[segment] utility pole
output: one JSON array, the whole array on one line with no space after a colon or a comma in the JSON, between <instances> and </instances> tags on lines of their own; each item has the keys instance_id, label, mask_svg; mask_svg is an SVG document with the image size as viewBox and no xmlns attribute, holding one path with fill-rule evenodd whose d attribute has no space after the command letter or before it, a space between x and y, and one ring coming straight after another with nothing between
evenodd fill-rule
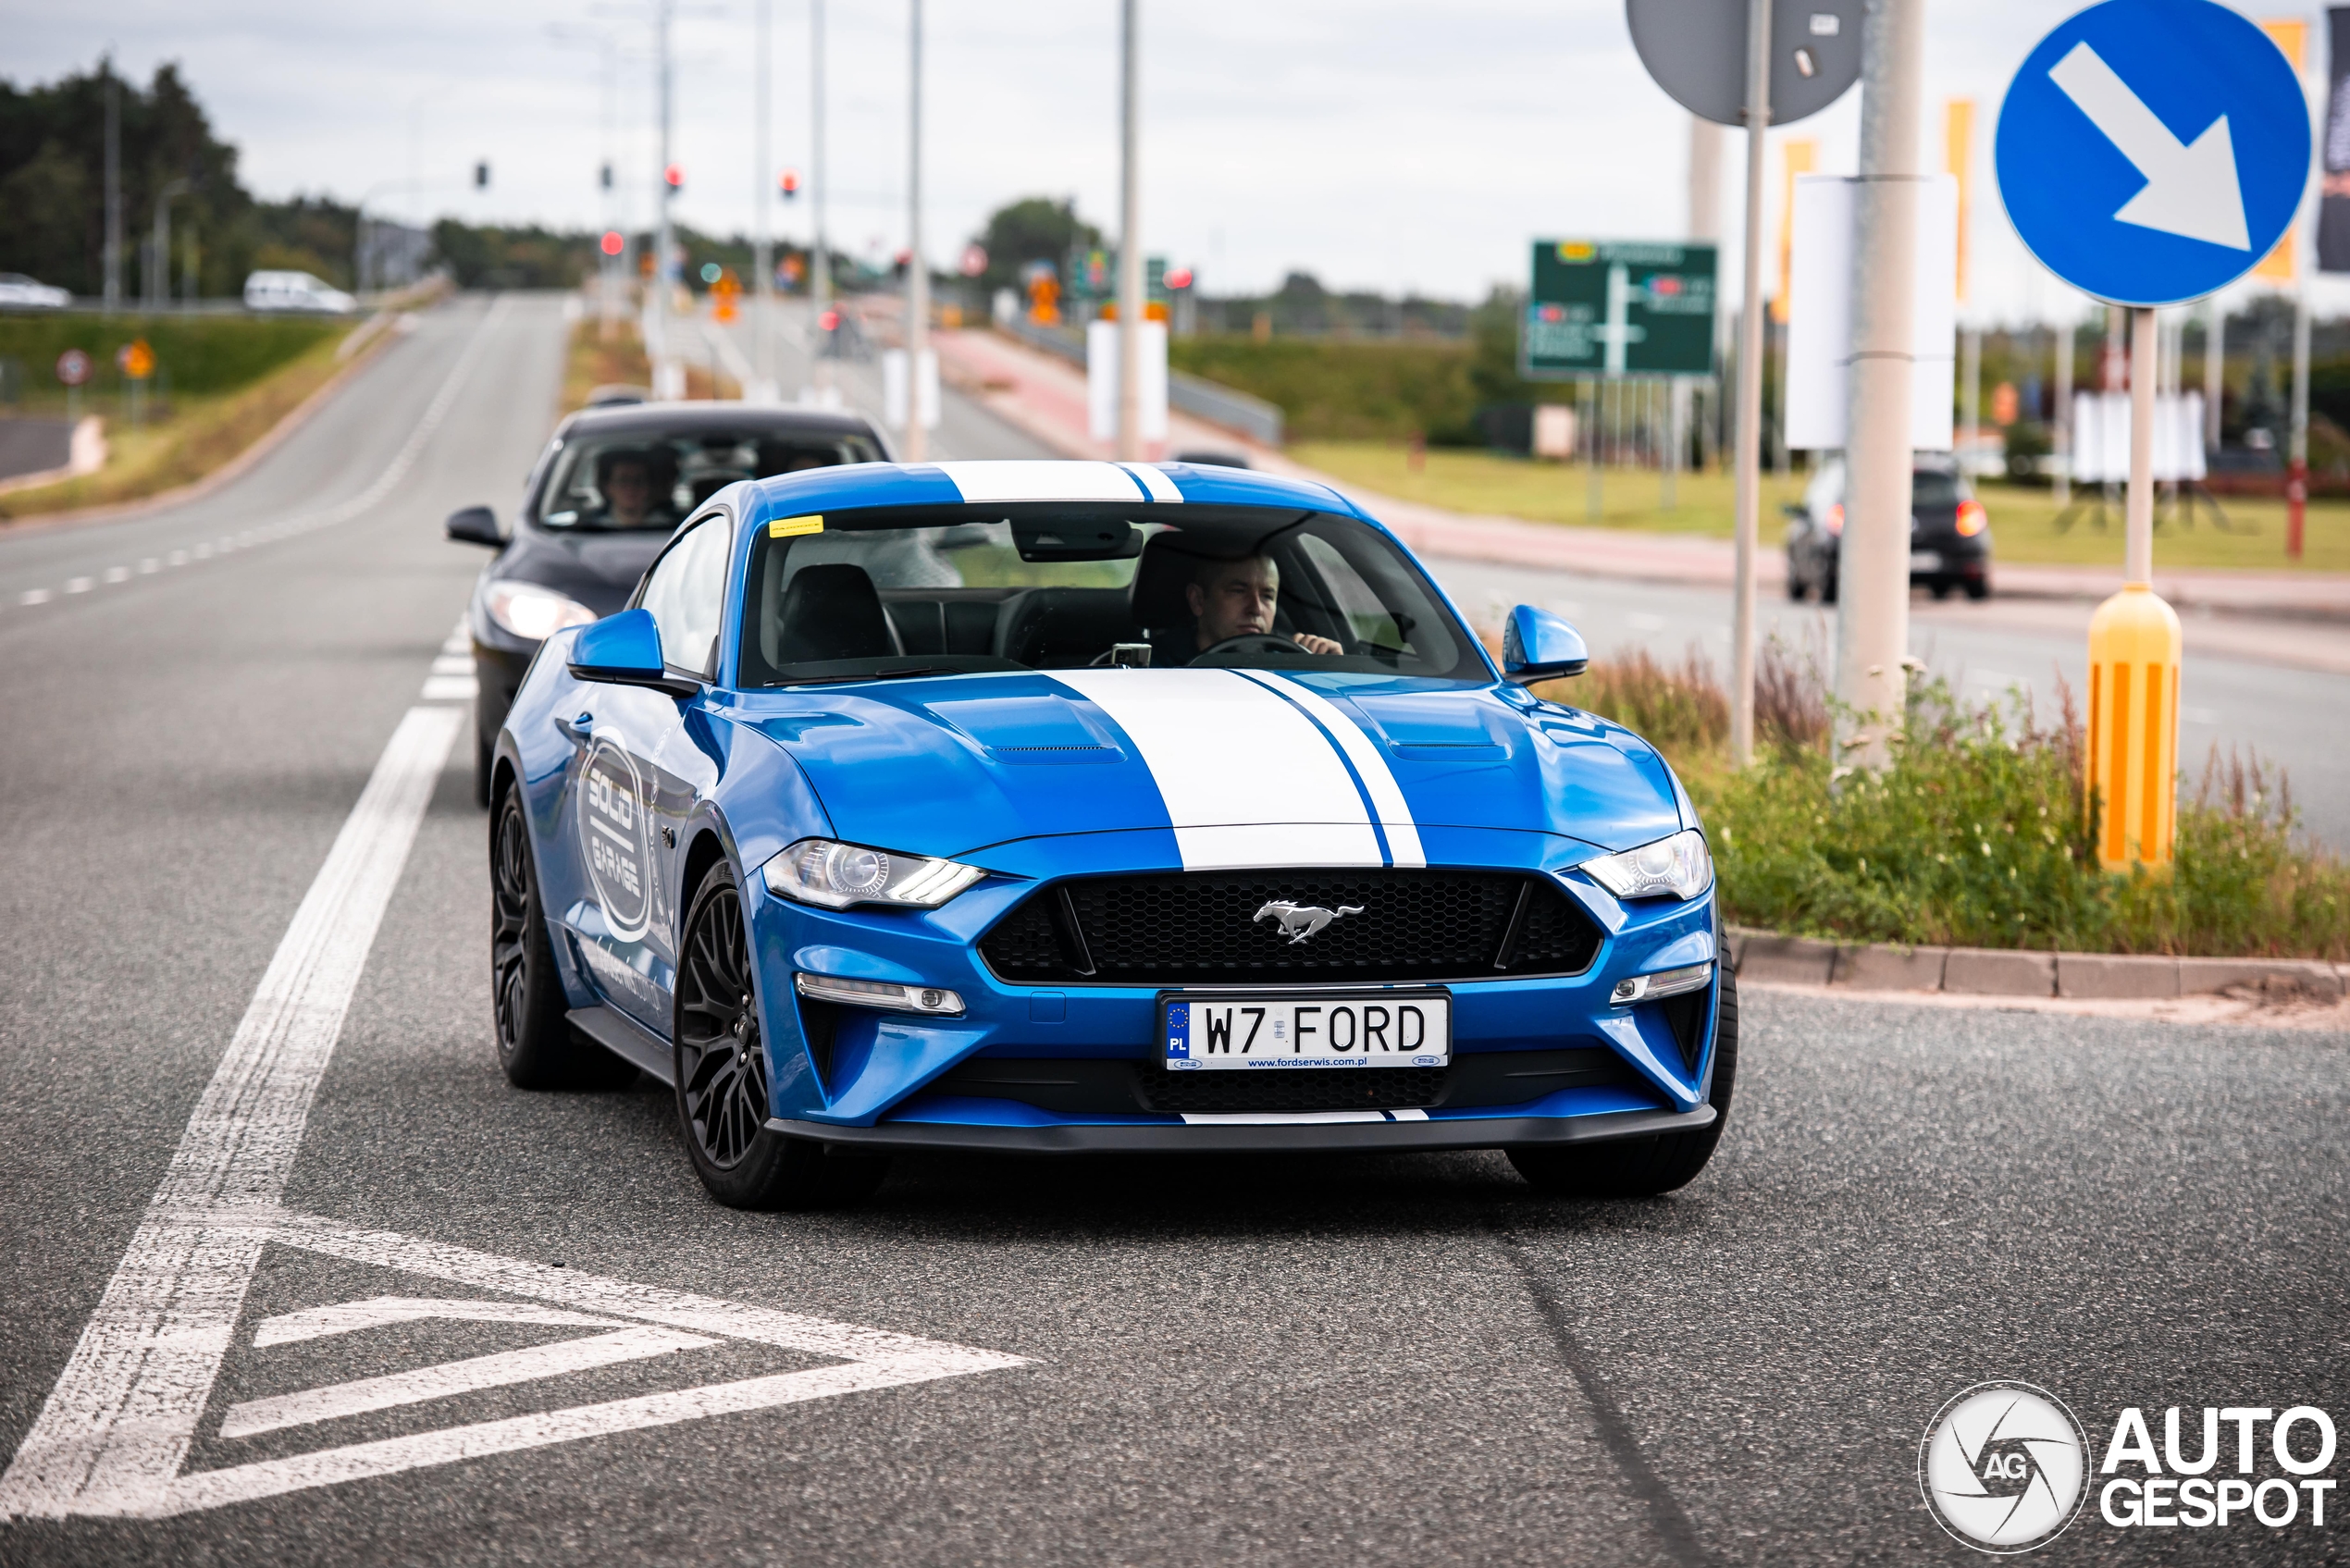
<instances>
[{"instance_id":1,"label":"utility pole","mask_svg":"<svg viewBox=\"0 0 2350 1568\"><path fill-rule=\"evenodd\" d=\"M673 80L671 48L673 0L655 0L655 17L659 166L656 175L657 222L655 227L654 261L646 310L646 346L656 400L681 398L685 392L683 368L671 359L666 342L668 316L674 285L672 275L674 246L672 206L675 187L672 182Z\"/></svg>"},{"instance_id":2,"label":"utility pole","mask_svg":"<svg viewBox=\"0 0 2350 1568\"><path fill-rule=\"evenodd\" d=\"M1723 131L1719 124L1691 114L1688 191L1688 211L1687 232L1692 241L1710 244L1718 243ZM1694 415L1697 383L1690 377L1676 377L1672 383L1673 425L1676 431L1675 462L1678 467L1685 457ZM1709 443L1701 424L1698 431L1701 468ZM1718 414L1718 390L1708 393L1708 416Z\"/></svg>"},{"instance_id":3,"label":"utility pole","mask_svg":"<svg viewBox=\"0 0 2350 1568\"><path fill-rule=\"evenodd\" d=\"M1762 384L1763 363L1763 314L1761 298L1765 137L1770 115L1769 72L1772 0L1749 0L1746 92L1747 172L1743 250L1743 290L1736 373L1738 377L1735 430L1735 534L1731 717L1732 766L1748 767L1753 757L1757 599L1756 576L1759 535Z\"/></svg>"},{"instance_id":4,"label":"utility pole","mask_svg":"<svg viewBox=\"0 0 2350 1568\"><path fill-rule=\"evenodd\" d=\"M773 253L770 206L773 176L770 140L771 114L771 0L757 0L755 13L754 153L755 164L755 226L753 252L755 324L753 329L757 388L747 394L755 401L773 401L775 384L773 340Z\"/></svg>"},{"instance_id":5,"label":"utility pole","mask_svg":"<svg viewBox=\"0 0 2350 1568\"><path fill-rule=\"evenodd\" d=\"M1138 462L1144 455L1141 429L1141 325L1144 308L1144 261L1140 232L1138 0L1122 0L1122 203L1118 288L1119 373L1116 455L1119 461Z\"/></svg>"},{"instance_id":6,"label":"utility pole","mask_svg":"<svg viewBox=\"0 0 2350 1568\"><path fill-rule=\"evenodd\" d=\"M105 61L104 147L105 219L102 295L104 310L109 314L119 308L122 302L121 274L123 238L120 162L119 85L109 58Z\"/></svg>"},{"instance_id":7,"label":"utility pole","mask_svg":"<svg viewBox=\"0 0 2350 1568\"><path fill-rule=\"evenodd\" d=\"M1838 765L1880 770L1891 761L1905 711L1912 457L1911 447L1918 199L1924 173L1920 157L1918 107L1923 65L1923 0L1871 0L1864 23L1859 185L1857 199L1845 525L1840 543L1838 626L1836 679Z\"/></svg>"},{"instance_id":8,"label":"utility pole","mask_svg":"<svg viewBox=\"0 0 2350 1568\"><path fill-rule=\"evenodd\" d=\"M149 310L160 311L169 303L170 241L169 207L171 200L192 189L187 179L177 179L165 185L156 196L149 251L149 264L143 279Z\"/></svg>"},{"instance_id":9,"label":"utility pole","mask_svg":"<svg viewBox=\"0 0 2350 1568\"><path fill-rule=\"evenodd\" d=\"M921 204L921 57L922 0L909 0L909 259L906 303L907 414L902 459L909 463L925 461L926 437L922 405L923 370L928 352L929 294L926 262L922 251Z\"/></svg>"},{"instance_id":10,"label":"utility pole","mask_svg":"<svg viewBox=\"0 0 2350 1568\"><path fill-rule=\"evenodd\" d=\"M832 311L832 291L826 219L828 187L825 161L825 56L824 0L810 0L811 82L811 142L810 176L813 237L810 258L811 343L813 385L819 405L830 405L834 399L831 337L822 330L822 318Z\"/></svg>"},{"instance_id":11,"label":"utility pole","mask_svg":"<svg viewBox=\"0 0 2350 1568\"><path fill-rule=\"evenodd\" d=\"M2203 360L2205 405L2203 439L2207 450L2216 453L2221 443L2221 415L2224 387L2224 342L2226 310L2220 295L2215 292L2207 302L2207 336Z\"/></svg>"},{"instance_id":12,"label":"utility pole","mask_svg":"<svg viewBox=\"0 0 2350 1568\"><path fill-rule=\"evenodd\" d=\"M2055 470L2053 487L2055 503L2060 509L2070 504L2072 469L2074 358L2077 349L2077 320L2060 319L2056 328L2056 345L2054 360L2054 438Z\"/></svg>"}]
</instances>

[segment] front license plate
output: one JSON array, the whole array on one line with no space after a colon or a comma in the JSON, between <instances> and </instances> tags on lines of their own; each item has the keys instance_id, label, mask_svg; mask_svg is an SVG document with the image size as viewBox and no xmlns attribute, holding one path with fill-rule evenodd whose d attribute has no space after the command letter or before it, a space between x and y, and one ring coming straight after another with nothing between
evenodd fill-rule
<instances>
[{"instance_id":1,"label":"front license plate","mask_svg":"<svg viewBox=\"0 0 2350 1568\"><path fill-rule=\"evenodd\" d=\"M1912 551L1911 558L1911 571L1915 572L1939 572L1943 564L1942 556L1939 552L1928 550Z\"/></svg>"},{"instance_id":2,"label":"front license plate","mask_svg":"<svg viewBox=\"0 0 2350 1568\"><path fill-rule=\"evenodd\" d=\"M1168 1070L1187 1070L1442 1067L1450 1061L1449 996L1441 993L1388 993L1364 995L1231 995L1162 998L1162 1058Z\"/></svg>"}]
</instances>

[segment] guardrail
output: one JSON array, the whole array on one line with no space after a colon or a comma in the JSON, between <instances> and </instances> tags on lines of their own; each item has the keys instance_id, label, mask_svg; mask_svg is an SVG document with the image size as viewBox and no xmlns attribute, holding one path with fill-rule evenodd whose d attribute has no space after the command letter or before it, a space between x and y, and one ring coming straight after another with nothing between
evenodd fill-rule
<instances>
[{"instance_id":1,"label":"guardrail","mask_svg":"<svg viewBox=\"0 0 2350 1568\"><path fill-rule=\"evenodd\" d=\"M1170 369L1169 398L1173 408L1238 434L1262 445L1278 449L1283 444L1284 416L1281 409L1271 402L1194 375ZM1083 335L1068 329L1041 327L1018 315L1007 325L1011 336L1033 348L1061 358L1083 369L1087 362Z\"/></svg>"}]
</instances>

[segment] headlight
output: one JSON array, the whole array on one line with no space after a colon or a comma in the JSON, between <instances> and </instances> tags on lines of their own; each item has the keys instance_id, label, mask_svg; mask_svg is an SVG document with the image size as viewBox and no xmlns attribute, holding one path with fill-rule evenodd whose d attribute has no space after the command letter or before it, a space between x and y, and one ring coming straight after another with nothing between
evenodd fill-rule
<instances>
[{"instance_id":1,"label":"headlight","mask_svg":"<svg viewBox=\"0 0 2350 1568\"><path fill-rule=\"evenodd\" d=\"M938 907L986 874L982 869L939 858L909 856L821 839L797 842L766 863L763 873L769 889L781 896L835 909L866 903L917 907Z\"/></svg>"},{"instance_id":2,"label":"headlight","mask_svg":"<svg viewBox=\"0 0 2350 1568\"><path fill-rule=\"evenodd\" d=\"M1580 868L1621 899L1670 895L1685 900L1697 896L1713 884L1713 868L1703 834L1695 830L1688 830L1630 850L1585 862Z\"/></svg>"},{"instance_id":3,"label":"headlight","mask_svg":"<svg viewBox=\"0 0 2350 1568\"><path fill-rule=\"evenodd\" d=\"M531 641L542 641L562 629L590 623L600 618L592 611L553 589L526 583L501 581L492 583L485 592L485 606L493 622L513 636Z\"/></svg>"}]
</instances>

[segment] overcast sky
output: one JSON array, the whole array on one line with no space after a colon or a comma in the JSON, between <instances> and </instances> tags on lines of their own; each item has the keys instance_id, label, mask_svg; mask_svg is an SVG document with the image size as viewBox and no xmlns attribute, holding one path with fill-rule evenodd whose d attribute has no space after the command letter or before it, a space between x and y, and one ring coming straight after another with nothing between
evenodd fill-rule
<instances>
[{"instance_id":1,"label":"overcast sky","mask_svg":"<svg viewBox=\"0 0 2350 1568\"><path fill-rule=\"evenodd\" d=\"M1143 0L1146 248L1195 266L1211 294L1263 289L1301 268L1330 284L1467 298L1524 273L1527 241L1540 234L1671 239L1687 233L1688 119L1648 79L1630 45L1619 0ZM241 146L247 185L266 197L324 191L406 212L575 227L648 217L655 168L648 0L0 0L0 72L21 84L87 66L106 50L142 81L159 62L179 60L221 135ZM946 265L996 204L1024 194L1074 195L1083 215L1113 229L1118 200L1118 0L928 0L925 250ZM2018 0L1937 0L1928 6L1928 145L1938 158L1940 104L1953 95L1978 99L1973 312L1985 320L2044 317L2082 303L2023 254L1989 185L1987 142L2005 82L2035 41L2074 6ZM831 228L835 245L880 256L905 242L908 0L829 0ZM757 0L677 0L675 156L688 173L678 216L706 230L748 229L760 180L752 137ZM810 168L809 0L772 0L773 167ZM1857 158L1857 90L1826 112L1772 136L1815 139L1823 171L1850 172ZM618 210L607 210L594 178L608 146L624 185ZM779 232L806 237L806 195L775 214ZM1725 139L1725 182L1740 178L1741 136ZM1725 189L1722 225L1736 249L1736 189ZM493 167L488 192L468 186L476 159ZM2350 307L2350 287L2320 295L2329 313ZM607 130L606 49L615 85Z\"/></svg>"}]
</instances>

